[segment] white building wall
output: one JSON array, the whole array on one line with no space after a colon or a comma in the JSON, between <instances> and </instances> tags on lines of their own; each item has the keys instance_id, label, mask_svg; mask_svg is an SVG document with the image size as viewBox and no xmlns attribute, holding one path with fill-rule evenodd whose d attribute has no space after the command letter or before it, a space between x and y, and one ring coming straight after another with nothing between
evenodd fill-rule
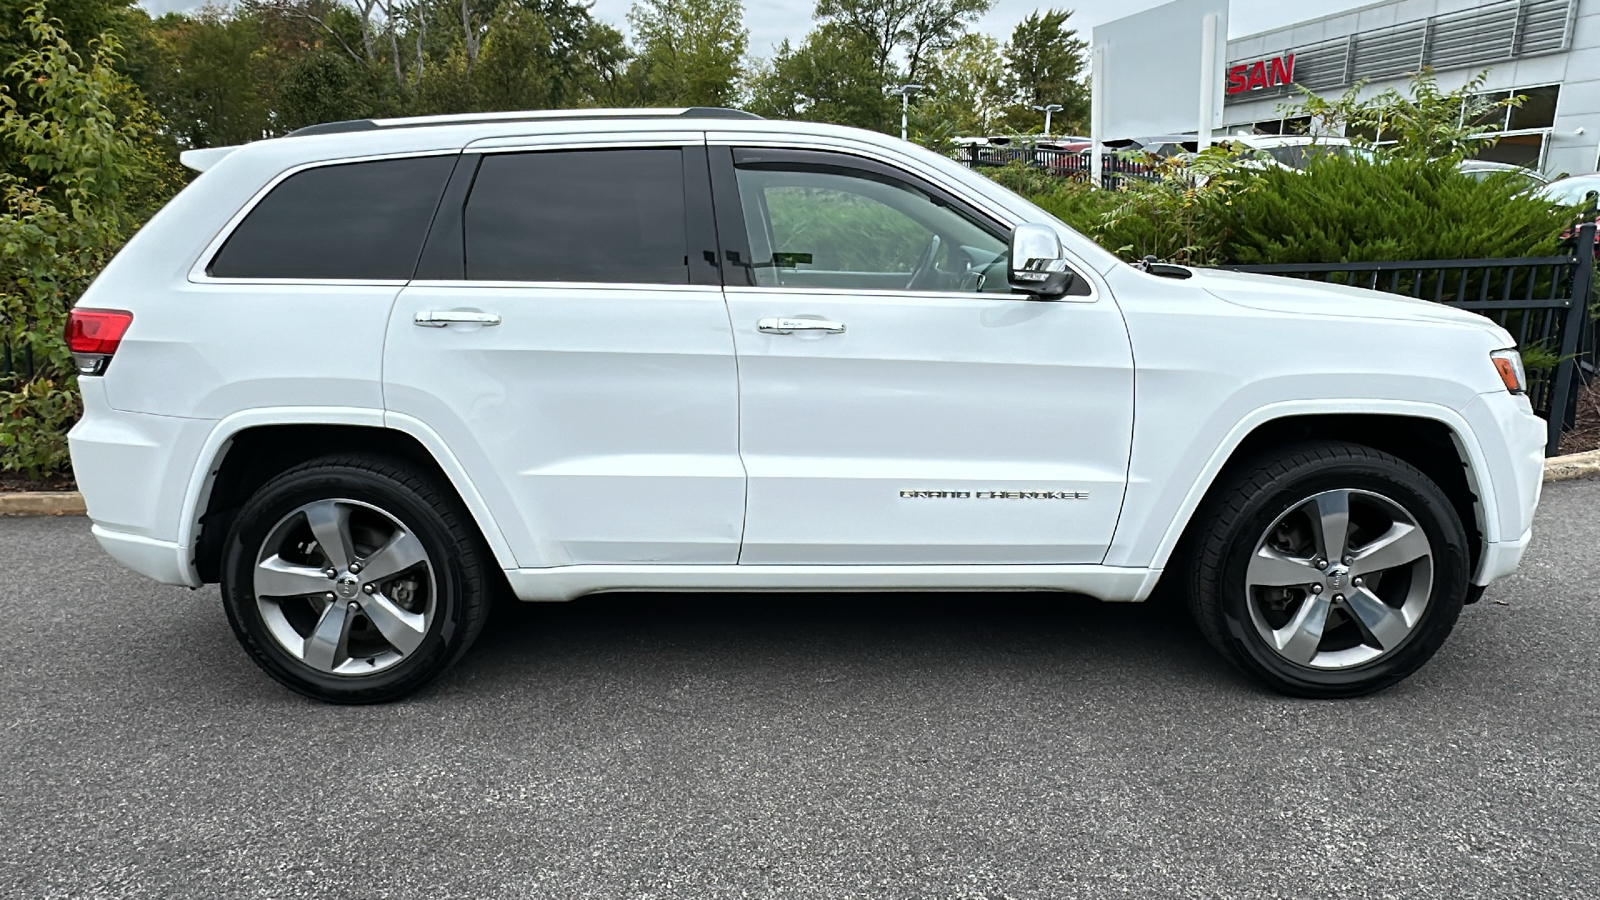
<instances>
[{"instance_id":1,"label":"white building wall","mask_svg":"<svg viewBox=\"0 0 1600 900\"><path fill-rule=\"evenodd\" d=\"M1547 174L1588 173L1600 170L1600 0L1579 0L1569 51L1523 58L1492 66L1477 66L1436 72L1442 89L1451 90L1461 86L1485 68L1491 69L1483 89L1489 91L1557 84L1562 85L1545 165ZM1299 47L1491 4L1499 0L1393 0L1387 2L1228 41L1228 62L1274 56ZM1226 103L1224 114L1225 130L1280 117L1280 106L1297 102L1295 94ZM1402 77L1371 82L1361 93L1371 97L1392 87L1404 92L1409 81ZM1343 86L1323 93L1343 92Z\"/></svg>"}]
</instances>

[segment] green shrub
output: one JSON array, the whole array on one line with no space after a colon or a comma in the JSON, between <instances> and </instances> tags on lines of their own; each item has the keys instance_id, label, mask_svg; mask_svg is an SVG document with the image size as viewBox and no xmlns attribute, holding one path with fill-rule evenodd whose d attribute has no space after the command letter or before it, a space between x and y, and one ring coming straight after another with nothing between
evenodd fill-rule
<instances>
[{"instance_id":1,"label":"green shrub","mask_svg":"<svg viewBox=\"0 0 1600 900\"><path fill-rule=\"evenodd\" d=\"M1225 263L1248 264L1492 258L1555 255L1566 216L1539 198L1518 193L1521 187L1512 178L1502 176L1479 181L1459 173L1451 160L1418 161L1394 158L1373 161L1329 155L1314 159L1303 171L1271 167L1245 174L1239 190L1215 198L1206 209L1221 237L1217 255Z\"/></svg>"},{"instance_id":2,"label":"green shrub","mask_svg":"<svg viewBox=\"0 0 1600 900\"><path fill-rule=\"evenodd\" d=\"M84 56L73 49L41 7L33 7L25 18L30 48L5 69L5 77L28 97L28 112L19 107L16 90L6 85L0 93L0 137L23 163L28 177L0 175L0 333L17 355L32 357L32 379L0 390L0 470L40 479L62 474L69 466L65 433L79 413L75 368L62 337L68 310L135 227L139 215L155 206L177 183L153 149L157 124L134 87L113 68L119 48L113 36L103 35Z\"/></svg>"}]
</instances>

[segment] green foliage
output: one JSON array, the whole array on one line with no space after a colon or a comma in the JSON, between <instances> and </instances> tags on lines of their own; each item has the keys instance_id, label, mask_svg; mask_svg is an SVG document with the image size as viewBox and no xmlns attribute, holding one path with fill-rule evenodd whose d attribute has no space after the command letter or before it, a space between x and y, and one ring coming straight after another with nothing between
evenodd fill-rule
<instances>
[{"instance_id":1,"label":"green foliage","mask_svg":"<svg viewBox=\"0 0 1600 900\"><path fill-rule=\"evenodd\" d=\"M81 402L74 382L36 376L16 390L0 391L0 471L19 473L32 480L43 480L66 473L70 468L70 458L65 435L81 414Z\"/></svg>"},{"instance_id":2,"label":"green foliage","mask_svg":"<svg viewBox=\"0 0 1600 900\"><path fill-rule=\"evenodd\" d=\"M1025 133L1043 132L1043 115L1032 107L1056 103L1064 107L1052 117L1052 131L1058 134L1086 133L1089 114L1089 93L1087 81L1081 77L1088 45L1068 23L1072 14L1070 10L1050 10L1033 12L1017 25L1004 49L1005 81L1010 100L1005 121L1014 130Z\"/></svg>"},{"instance_id":3,"label":"green foliage","mask_svg":"<svg viewBox=\"0 0 1600 900\"><path fill-rule=\"evenodd\" d=\"M366 72L346 55L326 50L298 55L281 75L276 87L278 97L276 127L286 132L319 123L378 114L379 103ZM198 139L193 146L210 146L208 142Z\"/></svg>"},{"instance_id":4,"label":"green foliage","mask_svg":"<svg viewBox=\"0 0 1600 900\"><path fill-rule=\"evenodd\" d=\"M1432 69L1425 68L1411 77L1406 94L1392 88L1366 100L1358 97L1366 82L1357 83L1337 99L1325 99L1302 88L1301 102L1281 109L1286 117L1311 117L1316 133L1339 133L1340 126L1357 146L1370 147L1380 143L1387 155L1411 161L1444 160L1458 162L1493 144L1482 136L1498 130L1499 112L1526 99L1517 95L1497 102L1481 95L1487 69L1454 91L1441 92Z\"/></svg>"},{"instance_id":5,"label":"green foliage","mask_svg":"<svg viewBox=\"0 0 1600 900\"><path fill-rule=\"evenodd\" d=\"M1019 166L993 173L998 180L1130 262L1151 254L1165 261L1196 265L1490 258L1555 255L1567 213L1521 191L1514 178L1499 176L1480 181L1461 174L1451 160L1366 159L1331 155L1317 157L1303 170L1259 166L1216 146L1187 163L1174 159L1158 164L1155 181L1127 180L1115 191L1097 190Z\"/></svg>"},{"instance_id":6,"label":"green foliage","mask_svg":"<svg viewBox=\"0 0 1600 900\"><path fill-rule=\"evenodd\" d=\"M4 72L8 80L24 85L20 94L9 86L0 97L0 143L24 165L28 177L3 176L4 211L0 218L0 334L18 354L31 356L35 370L32 380L0 392L0 469L40 478L61 472L67 465L65 429L76 418L75 368L62 340L67 310L133 229L143 195L167 188L168 173L153 164L149 132L158 126L130 82L114 68L120 44L109 33L90 43L87 55L77 53L42 7L32 7L24 21L31 42Z\"/></svg>"},{"instance_id":7,"label":"green foliage","mask_svg":"<svg viewBox=\"0 0 1600 900\"><path fill-rule=\"evenodd\" d=\"M1520 185L1506 176L1479 181L1459 173L1453 160L1416 160L1400 158L1372 161L1330 155L1317 158L1302 172L1271 167L1249 173L1242 181L1246 188L1209 207L1221 233L1218 253L1223 260L1238 264L1484 258L1554 255L1564 218L1541 199L1519 193Z\"/></svg>"},{"instance_id":8,"label":"green foliage","mask_svg":"<svg viewBox=\"0 0 1600 900\"><path fill-rule=\"evenodd\" d=\"M885 83L878 74L872 45L864 36L835 27L825 26L813 30L798 46L786 41L779 45L770 64L758 70L752 80L751 111L770 118L799 119L883 130L898 126L898 101L884 94Z\"/></svg>"},{"instance_id":9,"label":"green foliage","mask_svg":"<svg viewBox=\"0 0 1600 900\"><path fill-rule=\"evenodd\" d=\"M948 151L950 137L992 133L998 128L1008 99L1003 70L994 64L1002 50L995 39L985 34L971 33L956 40L948 47L932 54L926 67L927 95L918 98L911 115L911 139L938 151Z\"/></svg>"},{"instance_id":10,"label":"green foliage","mask_svg":"<svg viewBox=\"0 0 1600 900\"><path fill-rule=\"evenodd\" d=\"M748 33L743 24L743 8L740 0L639 0L627 15L639 45L639 53L629 68L630 81L637 85L642 105L687 106L735 106L742 62L748 43Z\"/></svg>"}]
</instances>

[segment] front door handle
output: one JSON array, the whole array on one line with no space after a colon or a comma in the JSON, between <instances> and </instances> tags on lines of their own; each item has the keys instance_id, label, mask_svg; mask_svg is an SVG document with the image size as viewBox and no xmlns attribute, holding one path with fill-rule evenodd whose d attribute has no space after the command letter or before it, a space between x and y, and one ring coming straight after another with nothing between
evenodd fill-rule
<instances>
[{"instance_id":1,"label":"front door handle","mask_svg":"<svg viewBox=\"0 0 1600 900\"><path fill-rule=\"evenodd\" d=\"M419 326L441 328L453 324L471 324L483 326L497 326L501 324L501 318L498 314L464 310L445 310L441 311L418 311L414 317L414 324Z\"/></svg>"},{"instance_id":2,"label":"front door handle","mask_svg":"<svg viewBox=\"0 0 1600 900\"><path fill-rule=\"evenodd\" d=\"M757 325L759 332L769 334L790 334L800 331L812 331L836 334L846 332L846 327L843 323L819 319L770 317L759 319Z\"/></svg>"}]
</instances>

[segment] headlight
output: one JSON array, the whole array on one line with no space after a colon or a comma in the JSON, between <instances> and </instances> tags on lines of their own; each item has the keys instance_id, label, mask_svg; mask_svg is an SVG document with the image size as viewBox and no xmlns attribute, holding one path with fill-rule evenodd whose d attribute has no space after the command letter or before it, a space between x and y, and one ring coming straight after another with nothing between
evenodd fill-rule
<instances>
[{"instance_id":1,"label":"headlight","mask_svg":"<svg viewBox=\"0 0 1600 900\"><path fill-rule=\"evenodd\" d=\"M1526 392L1527 379L1523 362L1518 349L1505 349L1490 354L1491 360L1499 374L1507 390L1514 394L1522 394Z\"/></svg>"}]
</instances>

